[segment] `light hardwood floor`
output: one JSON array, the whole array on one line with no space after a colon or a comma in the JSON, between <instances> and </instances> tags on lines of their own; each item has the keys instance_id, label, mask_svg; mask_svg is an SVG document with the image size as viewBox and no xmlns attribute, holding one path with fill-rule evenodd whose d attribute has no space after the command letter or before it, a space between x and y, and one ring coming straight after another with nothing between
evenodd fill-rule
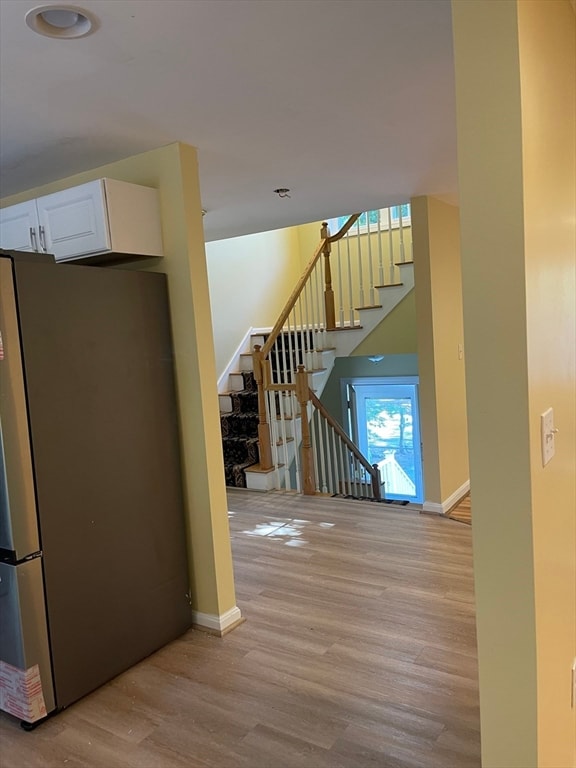
<instances>
[{"instance_id":1,"label":"light hardwood floor","mask_svg":"<svg viewBox=\"0 0 576 768\"><path fill-rule=\"evenodd\" d=\"M238 490L228 493L238 602L247 621L221 640L194 630L28 734L13 719L0 715L0 765L4 768L177 768L182 767L249 768L479 768L479 721L470 528L453 521L382 504L264 494Z\"/></svg>"},{"instance_id":2,"label":"light hardwood floor","mask_svg":"<svg viewBox=\"0 0 576 768\"><path fill-rule=\"evenodd\" d=\"M471 497L469 492L448 514L450 518L470 525L472 524L471 509Z\"/></svg>"}]
</instances>

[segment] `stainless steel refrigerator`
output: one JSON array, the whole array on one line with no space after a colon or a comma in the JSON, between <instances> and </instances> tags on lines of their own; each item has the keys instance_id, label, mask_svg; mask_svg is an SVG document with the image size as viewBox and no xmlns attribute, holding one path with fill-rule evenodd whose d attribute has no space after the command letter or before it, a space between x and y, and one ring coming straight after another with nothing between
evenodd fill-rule
<instances>
[{"instance_id":1,"label":"stainless steel refrigerator","mask_svg":"<svg viewBox=\"0 0 576 768\"><path fill-rule=\"evenodd\" d=\"M0 252L0 708L20 718L24 727L74 702L178 636L191 625L173 360L165 276L158 274L88 266L55 264L50 257Z\"/></svg>"}]
</instances>

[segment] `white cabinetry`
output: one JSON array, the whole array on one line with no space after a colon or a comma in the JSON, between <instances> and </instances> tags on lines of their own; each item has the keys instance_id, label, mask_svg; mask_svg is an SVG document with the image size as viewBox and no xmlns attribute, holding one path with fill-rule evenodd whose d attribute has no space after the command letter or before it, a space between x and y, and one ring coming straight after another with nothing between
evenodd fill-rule
<instances>
[{"instance_id":1,"label":"white cabinetry","mask_svg":"<svg viewBox=\"0 0 576 768\"><path fill-rule=\"evenodd\" d=\"M37 210L35 199L0 210L0 247L7 250L30 251L42 251L38 240L39 234Z\"/></svg>"},{"instance_id":2,"label":"white cabinetry","mask_svg":"<svg viewBox=\"0 0 576 768\"><path fill-rule=\"evenodd\" d=\"M54 254L57 261L84 259L107 255L124 256L163 256L158 194L155 189L110 179L101 179L0 210L0 247L9 250L27 250Z\"/></svg>"}]
</instances>

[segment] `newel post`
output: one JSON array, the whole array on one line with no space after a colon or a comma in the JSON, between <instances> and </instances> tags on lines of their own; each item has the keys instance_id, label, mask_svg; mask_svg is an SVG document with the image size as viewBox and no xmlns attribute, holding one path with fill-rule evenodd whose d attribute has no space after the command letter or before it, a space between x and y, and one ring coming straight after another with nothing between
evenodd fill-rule
<instances>
[{"instance_id":1,"label":"newel post","mask_svg":"<svg viewBox=\"0 0 576 768\"><path fill-rule=\"evenodd\" d=\"M252 355L253 363L254 378L257 385L258 401L258 415L259 419L258 428L258 440L260 464L261 469L265 470L273 468L272 459L270 435L270 429L267 420L264 381L264 361L262 360L261 345L255 345Z\"/></svg>"},{"instance_id":2,"label":"newel post","mask_svg":"<svg viewBox=\"0 0 576 768\"><path fill-rule=\"evenodd\" d=\"M298 369L296 375L296 394L300 407L302 438L302 454L301 458L303 493L306 495L315 495L314 470L314 462L311 442L310 427L308 419L308 411L307 406L309 398L309 391L308 376L303 365L298 365Z\"/></svg>"},{"instance_id":3,"label":"newel post","mask_svg":"<svg viewBox=\"0 0 576 768\"><path fill-rule=\"evenodd\" d=\"M372 490L374 498L377 500L381 500L381 480L380 475L379 468L378 464L372 464L375 473L371 475Z\"/></svg>"},{"instance_id":4,"label":"newel post","mask_svg":"<svg viewBox=\"0 0 576 768\"><path fill-rule=\"evenodd\" d=\"M335 315L335 309L334 292L332 288L332 281L330 260L331 250L331 244L329 240L328 223L323 221L321 229L321 237L325 242L322 252L324 257L325 286L324 295L325 306L326 326L327 330L332 330L336 328Z\"/></svg>"}]
</instances>

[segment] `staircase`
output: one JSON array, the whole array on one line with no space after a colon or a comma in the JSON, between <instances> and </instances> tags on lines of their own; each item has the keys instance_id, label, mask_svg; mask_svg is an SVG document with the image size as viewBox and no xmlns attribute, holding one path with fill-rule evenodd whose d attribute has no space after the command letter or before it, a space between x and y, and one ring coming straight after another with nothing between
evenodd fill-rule
<instances>
[{"instance_id":1,"label":"staircase","mask_svg":"<svg viewBox=\"0 0 576 768\"><path fill-rule=\"evenodd\" d=\"M368 240L376 243L367 256L362 253L362 237L358 226L355 254L350 258L350 241L345 244L346 256L343 260L340 240L361 216L355 213L334 237L323 224L321 242L274 329L251 329L228 368L229 374L218 384L226 483L230 486L264 490L278 488L302 490L299 478L303 475L298 449L309 424L313 425L311 401L320 397L332 370L336 357L348 356L415 286L412 260L396 262L390 228L385 234L388 242L387 269L383 265L382 233L378 232L379 244L368 226ZM331 420L330 414L323 414L324 426L313 427L311 457L307 461L309 474L316 474L316 492L327 492L329 484L340 493L345 483L344 496L362 495L363 484L376 486L369 466L356 447L357 459L343 459L342 442L349 439L344 435L330 437L325 422ZM337 291L333 292L330 261L333 243L337 243ZM301 402L296 394L298 373L306 375L300 381ZM404 232L400 232L402 257L406 250ZM258 445L268 440L264 460ZM342 465L340 475L330 466L334 463ZM308 412L305 426L300 418L304 409ZM372 251L377 251L379 262L375 260ZM309 395L302 394L309 386Z\"/></svg>"},{"instance_id":2,"label":"staircase","mask_svg":"<svg viewBox=\"0 0 576 768\"><path fill-rule=\"evenodd\" d=\"M258 394L253 372L241 372L237 374L231 374L232 384L237 386L241 378L241 389L230 391L226 398L224 411L221 404L221 425L226 485L236 487L246 487L245 469L259 462L258 445Z\"/></svg>"}]
</instances>

